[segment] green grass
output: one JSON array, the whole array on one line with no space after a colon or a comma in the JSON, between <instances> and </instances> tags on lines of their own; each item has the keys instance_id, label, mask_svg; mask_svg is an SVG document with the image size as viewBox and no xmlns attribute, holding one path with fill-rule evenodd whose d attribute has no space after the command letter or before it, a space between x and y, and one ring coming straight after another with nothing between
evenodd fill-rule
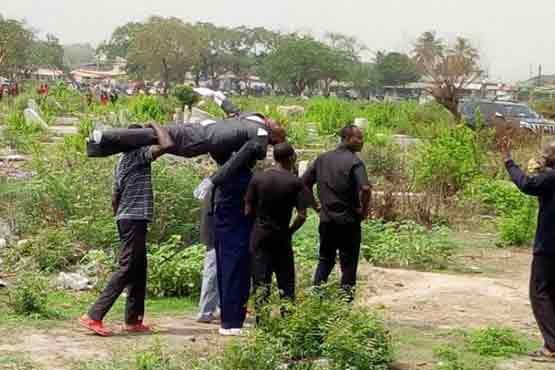
<instances>
[{"instance_id":1,"label":"green grass","mask_svg":"<svg viewBox=\"0 0 555 370\"><path fill-rule=\"evenodd\" d=\"M36 328L48 328L58 324L60 319L63 321L69 321L74 320L86 312L98 296L98 292L89 291L85 292L78 292L58 291L48 294L48 309L55 314L51 317L35 316L23 316L14 314L5 303L7 299L6 291L0 292L0 328L6 328L28 326ZM155 299L147 299L145 309L147 318L158 318L166 316L193 314L197 307L197 303L196 299L190 298L157 298ZM123 321L125 302L125 297L120 297L116 302L106 318L107 321Z\"/></svg>"}]
</instances>

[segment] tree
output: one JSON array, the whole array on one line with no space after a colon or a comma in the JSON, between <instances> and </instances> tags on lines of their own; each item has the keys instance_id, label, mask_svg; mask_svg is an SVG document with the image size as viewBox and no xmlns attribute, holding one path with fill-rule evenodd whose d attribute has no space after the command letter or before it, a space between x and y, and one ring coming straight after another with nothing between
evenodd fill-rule
<instances>
[{"instance_id":1,"label":"tree","mask_svg":"<svg viewBox=\"0 0 555 370\"><path fill-rule=\"evenodd\" d=\"M129 50L129 48L132 43L136 33L141 30L144 24L139 22L130 22L122 26L116 28L108 42L104 42L97 48L97 53L105 55L108 59L113 59L117 57L126 58Z\"/></svg>"},{"instance_id":2,"label":"tree","mask_svg":"<svg viewBox=\"0 0 555 370\"><path fill-rule=\"evenodd\" d=\"M25 64L26 64L26 71L32 71L39 67L46 67L58 69L62 69L64 66L64 50L60 43L58 38L51 34L47 34L46 40L37 40L33 41L29 49L29 54Z\"/></svg>"},{"instance_id":3,"label":"tree","mask_svg":"<svg viewBox=\"0 0 555 370\"><path fill-rule=\"evenodd\" d=\"M0 14L0 74L3 74L13 76L24 66L27 61L29 48L32 46L34 35L24 22L11 19L5 19Z\"/></svg>"},{"instance_id":4,"label":"tree","mask_svg":"<svg viewBox=\"0 0 555 370\"><path fill-rule=\"evenodd\" d=\"M420 78L420 74L415 63L408 55L396 52L384 53L386 52L377 52L375 59L375 67L378 79L382 86L390 85L405 85L408 83L418 81Z\"/></svg>"},{"instance_id":5,"label":"tree","mask_svg":"<svg viewBox=\"0 0 555 370\"><path fill-rule=\"evenodd\" d=\"M324 81L328 89L330 82L343 75L346 58L341 53L334 50L329 46L310 37L300 37L294 34L286 37L279 43L276 49L265 58L264 65L261 69L262 77L287 89L291 89L295 95L301 95L308 87L312 87L319 81Z\"/></svg>"},{"instance_id":6,"label":"tree","mask_svg":"<svg viewBox=\"0 0 555 370\"><path fill-rule=\"evenodd\" d=\"M464 87L481 77L482 72L479 66L480 57L478 52L467 39L459 37L453 46L449 47L442 39L437 38L434 32L426 32L418 38L413 51L415 61L421 73L430 80L432 86L429 91L436 101L447 109L458 119L460 119L460 114L458 110L459 101L461 97Z\"/></svg>"},{"instance_id":7,"label":"tree","mask_svg":"<svg viewBox=\"0 0 555 370\"><path fill-rule=\"evenodd\" d=\"M71 68L74 68L84 64L94 62L96 53L94 48L90 44L86 43L84 44L78 44L64 45L64 64Z\"/></svg>"},{"instance_id":8,"label":"tree","mask_svg":"<svg viewBox=\"0 0 555 370\"><path fill-rule=\"evenodd\" d=\"M198 38L193 26L175 18L152 17L147 21L134 34L127 52L128 72L138 77L149 79L154 79L158 78L165 82L165 94L171 82L183 82L186 73L197 63L199 56Z\"/></svg>"}]
</instances>

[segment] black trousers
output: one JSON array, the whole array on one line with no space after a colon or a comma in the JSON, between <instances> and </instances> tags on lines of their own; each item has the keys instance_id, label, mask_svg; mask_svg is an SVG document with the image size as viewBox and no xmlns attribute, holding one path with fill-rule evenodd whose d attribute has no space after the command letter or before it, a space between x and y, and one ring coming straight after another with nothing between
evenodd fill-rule
<instances>
[{"instance_id":1,"label":"black trousers","mask_svg":"<svg viewBox=\"0 0 555 370\"><path fill-rule=\"evenodd\" d=\"M117 271L113 273L109 282L97 300L89 311L89 317L94 320L102 320L111 308L124 289L127 287L127 296L125 312L125 323L131 325L136 324L142 321L144 317L147 276L147 256L146 247L147 221L125 220L119 220L117 224L121 242L119 261L119 267Z\"/></svg>"},{"instance_id":2,"label":"black trousers","mask_svg":"<svg viewBox=\"0 0 555 370\"><path fill-rule=\"evenodd\" d=\"M321 222L319 226L320 241L319 262L314 279L314 285L318 286L327 281L329 276L335 265L336 261L337 251L339 251L340 266L342 275L341 280L341 287L352 297L352 291L356 284L356 279L361 240L361 226L359 222L355 223L341 224L333 222Z\"/></svg>"},{"instance_id":3,"label":"black trousers","mask_svg":"<svg viewBox=\"0 0 555 370\"><path fill-rule=\"evenodd\" d=\"M269 298L273 272L275 273L278 287L281 298L285 299L294 300L295 294L295 273L294 258L291 237L288 232L278 232L261 229L255 227L251 236L251 251L253 258L253 284L256 296L257 306L259 307L266 303Z\"/></svg>"},{"instance_id":4,"label":"black trousers","mask_svg":"<svg viewBox=\"0 0 555 370\"><path fill-rule=\"evenodd\" d=\"M531 269L530 288L530 296L531 304L535 318L544 339L545 346L551 351L555 351L555 257L541 256L534 256Z\"/></svg>"}]
</instances>

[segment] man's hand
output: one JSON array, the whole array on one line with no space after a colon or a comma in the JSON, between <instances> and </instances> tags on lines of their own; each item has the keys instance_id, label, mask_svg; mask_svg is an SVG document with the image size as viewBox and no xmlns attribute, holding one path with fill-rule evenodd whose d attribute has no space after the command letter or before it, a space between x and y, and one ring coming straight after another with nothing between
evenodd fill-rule
<instances>
[{"instance_id":1,"label":"man's hand","mask_svg":"<svg viewBox=\"0 0 555 370\"><path fill-rule=\"evenodd\" d=\"M498 138L497 142L498 150L500 151L502 158L505 162L511 159L511 139L507 136L503 136Z\"/></svg>"}]
</instances>

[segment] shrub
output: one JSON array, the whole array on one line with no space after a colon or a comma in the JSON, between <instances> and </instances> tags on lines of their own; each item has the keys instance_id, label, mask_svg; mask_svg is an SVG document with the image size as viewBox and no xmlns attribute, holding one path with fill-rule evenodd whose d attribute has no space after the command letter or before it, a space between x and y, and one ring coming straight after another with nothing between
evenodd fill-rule
<instances>
[{"instance_id":1,"label":"shrub","mask_svg":"<svg viewBox=\"0 0 555 370\"><path fill-rule=\"evenodd\" d=\"M357 312L350 312L347 316L342 317L333 324L324 341L323 346L323 355L330 360L332 364L331 369L340 370L346 369L367 370L385 370L392 361L393 357L393 353L390 335L384 327L382 322L374 315L366 311L361 311Z\"/></svg>"},{"instance_id":2,"label":"shrub","mask_svg":"<svg viewBox=\"0 0 555 370\"><path fill-rule=\"evenodd\" d=\"M319 123L319 129L321 134L328 135L335 135L343 127L353 122L356 117L353 105L348 102L333 98L315 98L310 101L305 116L305 122L315 122Z\"/></svg>"},{"instance_id":3,"label":"shrub","mask_svg":"<svg viewBox=\"0 0 555 370\"><path fill-rule=\"evenodd\" d=\"M478 357L473 357L469 358L462 350L449 346L441 346L434 350L436 357L438 357L440 361L435 369L438 370L495 370L495 365L492 360Z\"/></svg>"},{"instance_id":4,"label":"shrub","mask_svg":"<svg viewBox=\"0 0 555 370\"><path fill-rule=\"evenodd\" d=\"M189 247L184 249L180 244L180 237L175 237L163 244L150 246L150 253L148 254L149 264L148 262L149 270L148 276L149 280L148 287L150 294L160 297L176 296L180 297L185 296L194 296L199 294L202 281L204 247L199 245Z\"/></svg>"},{"instance_id":5,"label":"shrub","mask_svg":"<svg viewBox=\"0 0 555 370\"><path fill-rule=\"evenodd\" d=\"M36 272L25 272L18 276L16 282L10 289L8 293L8 303L13 312L19 315L30 315L35 314L42 315L47 313L48 290L48 285L47 280Z\"/></svg>"},{"instance_id":6,"label":"shrub","mask_svg":"<svg viewBox=\"0 0 555 370\"><path fill-rule=\"evenodd\" d=\"M167 121L173 111L173 106L166 101L162 97L140 95L131 100L129 106L129 110L132 116L132 120L139 122L148 122L153 121L161 123Z\"/></svg>"},{"instance_id":7,"label":"shrub","mask_svg":"<svg viewBox=\"0 0 555 370\"><path fill-rule=\"evenodd\" d=\"M501 243L512 245L523 245L528 243L533 239L536 226L537 200L522 193L512 182L503 180L494 180L483 178L478 178L466 187L464 194L465 198L477 201L485 207L486 211L494 213L497 217L497 223L500 234Z\"/></svg>"},{"instance_id":8,"label":"shrub","mask_svg":"<svg viewBox=\"0 0 555 370\"><path fill-rule=\"evenodd\" d=\"M176 86L172 92L172 95L180 102L182 106L187 106L188 110L192 109L192 106L200 101L200 96L194 91L192 87L184 85Z\"/></svg>"},{"instance_id":9,"label":"shrub","mask_svg":"<svg viewBox=\"0 0 555 370\"><path fill-rule=\"evenodd\" d=\"M476 141L476 133L469 128L461 126L451 129L444 129L440 135L421 146L418 155L412 164L412 171L416 185L421 188L433 189L445 196L452 195L461 189L480 173L484 159L484 153Z\"/></svg>"},{"instance_id":10,"label":"shrub","mask_svg":"<svg viewBox=\"0 0 555 370\"><path fill-rule=\"evenodd\" d=\"M527 352L530 348L529 343L521 337L513 330L508 328L489 327L482 329L476 330L470 333L466 338L466 342L469 350L482 356L499 357L508 357L514 354L522 354Z\"/></svg>"},{"instance_id":11,"label":"shrub","mask_svg":"<svg viewBox=\"0 0 555 370\"><path fill-rule=\"evenodd\" d=\"M258 330L253 330L246 339L233 341L224 351L223 355L219 360L218 370L276 370L286 359L285 349L280 339Z\"/></svg>"},{"instance_id":12,"label":"shrub","mask_svg":"<svg viewBox=\"0 0 555 370\"><path fill-rule=\"evenodd\" d=\"M429 268L445 268L453 252L454 244L449 241L446 229L439 227L430 231L414 222L410 221L399 223L385 223L378 220L363 223L363 236L362 255L368 261L376 265L391 267L410 266Z\"/></svg>"},{"instance_id":13,"label":"shrub","mask_svg":"<svg viewBox=\"0 0 555 370\"><path fill-rule=\"evenodd\" d=\"M13 111L7 116L6 123L7 123L3 133L4 140L11 146L22 152L27 153L31 151L34 146L38 143L39 139L43 138L45 134L45 130L41 126L27 123L22 112L23 111Z\"/></svg>"}]
</instances>

